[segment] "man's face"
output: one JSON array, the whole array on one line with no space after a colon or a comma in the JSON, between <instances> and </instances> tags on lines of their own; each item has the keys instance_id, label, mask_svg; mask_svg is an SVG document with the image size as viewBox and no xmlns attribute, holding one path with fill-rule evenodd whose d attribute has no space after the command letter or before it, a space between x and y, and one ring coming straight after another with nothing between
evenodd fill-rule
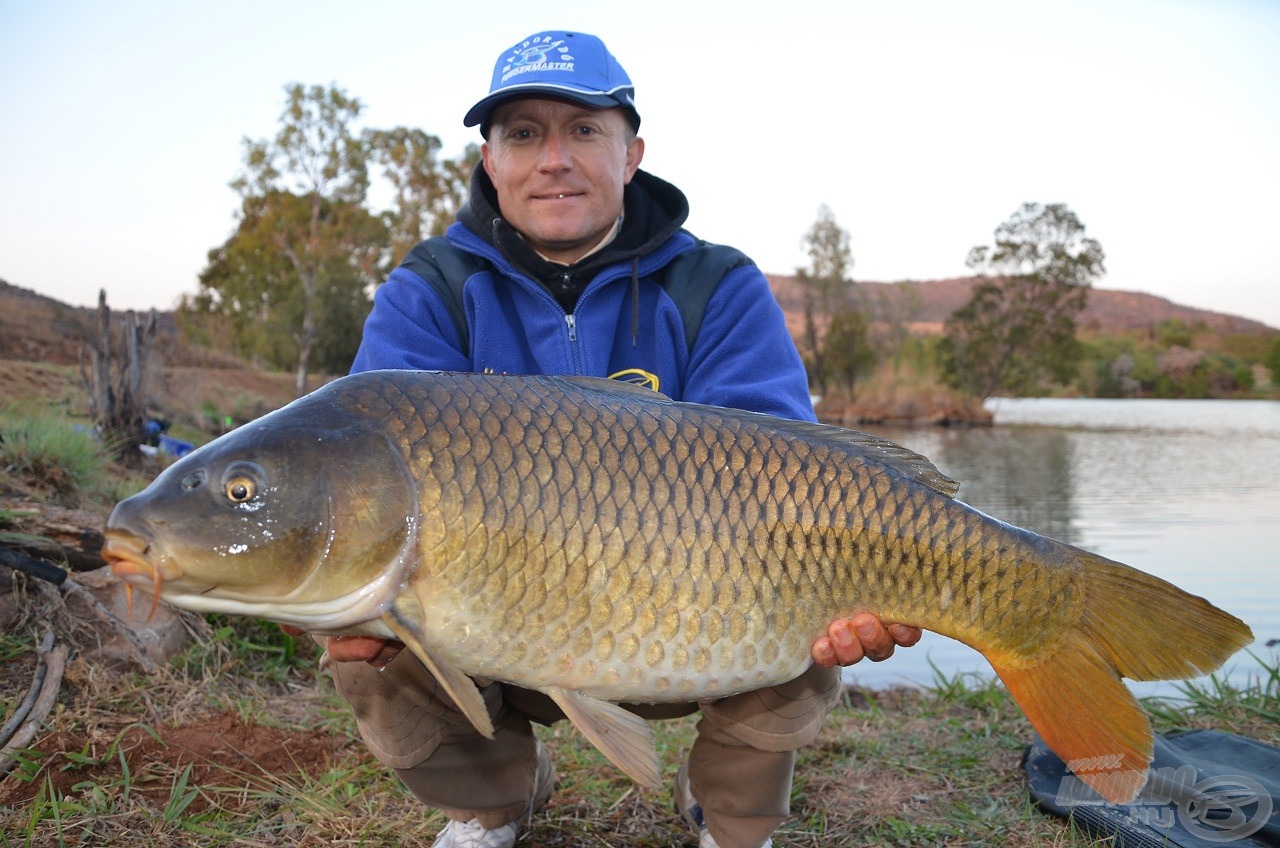
<instances>
[{"instance_id":1,"label":"man's face","mask_svg":"<svg viewBox=\"0 0 1280 848\"><path fill-rule=\"evenodd\" d=\"M488 140L482 147L484 169L496 188L501 215L541 254L556 261L572 263L597 244L613 225L623 208L623 188L632 178L643 156L643 140L635 137L621 108L597 109L562 101L543 99L521 99L502 104L493 114Z\"/></svg>"}]
</instances>

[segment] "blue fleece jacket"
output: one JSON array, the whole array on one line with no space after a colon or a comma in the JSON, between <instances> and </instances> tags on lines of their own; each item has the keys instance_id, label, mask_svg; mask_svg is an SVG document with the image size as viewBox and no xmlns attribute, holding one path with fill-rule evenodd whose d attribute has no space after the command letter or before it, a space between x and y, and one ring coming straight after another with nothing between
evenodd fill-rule
<instances>
[{"instance_id":1,"label":"blue fleece jacket","mask_svg":"<svg viewBox=\"0 0 1280 848\"><path fill-rule=\"evenodd\" d=\"M643 255L601 267L586 285L569 315L543 285L515 266L493 243L457 222L443 236L421 243L378 289L351 372L379 369L428 369L519 374L592 375L643 383L677 400L732 407L803 420L814 420L804 368L764 274L744 258L724 271L711 291L692 345L686 337L685 318L670 292L685 282L676 279L661 285L663 269L685 252L712 249L681 228ZM467 337L464 342L451 311L448 292L460 290ZM466 279L445 281L444 276L464 266ZM457 252L467 255L460 266Z\"/></svg>"}]
</instances>

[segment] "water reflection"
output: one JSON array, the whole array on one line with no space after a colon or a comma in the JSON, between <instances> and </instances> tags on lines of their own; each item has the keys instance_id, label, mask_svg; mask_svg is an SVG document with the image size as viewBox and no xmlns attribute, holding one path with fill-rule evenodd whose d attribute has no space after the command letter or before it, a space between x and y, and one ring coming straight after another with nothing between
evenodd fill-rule
<instances>
[{"instance_id":1,"label":"water reflection","mask_svg":"<svg viewBox=\"0 0 1280 848\"><path fill-rule=\"evenodd\" d=\"M1275 653L1262 646L1267 639L1280 637L1280 569L1276 569L1280 531L1280 403L1235 401L1002 400L995 404L996 426L982 429L869 428L929 457L941 470L961 483L960 499L1000 519L1105 555L1162 577L1221 606L1249 623L1259 640L1255 652L1274 661ZM849 675L863 685L879 686L902 682L929 683L935 666L944 673L990 670L976 652L931 633L920 646L877 666L862 664ZM1227 676L1239 683L1256 673L1257 663L1243 653L1229 662ZM1141 684L1134 687L1141 694L1171 694L1172 686Z\"/></svg>"},{"instance_id":2,"label":"water reflection","mask_svg":"<svg viewBox=\"0 0 1280 848\"><path fill-rule=\"evenodd\" d=\"M1075 515L1072 505L1074 444L1065 431L1049 428L1029 428L1022 432L1006 429L944 430L934 451L924 453L961 484L958 497L967 503L1004 521L1071 543L1076 542L1073 526ZM905 434L886 434L900 440Z\"/></svg>"}]
</instances>

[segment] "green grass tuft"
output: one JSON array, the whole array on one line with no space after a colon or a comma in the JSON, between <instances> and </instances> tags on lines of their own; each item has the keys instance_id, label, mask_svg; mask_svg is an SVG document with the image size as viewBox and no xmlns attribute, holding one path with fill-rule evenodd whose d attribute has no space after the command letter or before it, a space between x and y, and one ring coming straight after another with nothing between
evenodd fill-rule
<instances>
[{"instance_id":1,"label":"green grass tuft","mask_svg":"<svg viewBox=\"0 0 1280 848\"><path fill-rule=\"evenodd\" d=\"M1178 695L1172 698L1160 697L1142 699L1158 733L1200 728L1213 728L1260 740L1275 745L1280 745L1280 655L1273 652L1269 659L1250 653L1258 665L1258 672L1243 686L1233 684L1216 674L1201 680L1186 681L1176 684Z\"/></svg>"},{"instance_id":2,"label":"green grass tuft","mask_svg":"<svg viewBox=\"0 0 1280 848\"><path fill-rule=\"evenodd\" d=\"M40 410L6 404L0 406L0 475L24 481L37 491L70 505L88 502L113 503L139 490L144 480L132 474L123 474L113 460L113 446L94 434L90 425L72 420L62 412Z\"/></svg>"}]
</instances>

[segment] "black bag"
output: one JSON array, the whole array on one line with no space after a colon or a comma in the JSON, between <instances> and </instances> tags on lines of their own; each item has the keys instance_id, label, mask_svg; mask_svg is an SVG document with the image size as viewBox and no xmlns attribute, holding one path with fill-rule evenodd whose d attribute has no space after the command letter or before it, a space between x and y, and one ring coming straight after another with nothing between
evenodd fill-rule
<instances>
[{"instance_id":1,"label":"black bag","mask_svg":"<svg viewBox=\"0 0 1280 848\"><path fill-rule=\"evenodd\" d=\"M1114 836L1116 848L1280 848L1280 749L1249 739L1218 731L1200 730L1156 736L1148 783L1132 804L1112 805L1070 773L1061 759L1051 752L1038 737L1025 749L1022 762L1033 801L1044 811L1070 820L1092 836Z\"/></svg>"}]
</instances>

